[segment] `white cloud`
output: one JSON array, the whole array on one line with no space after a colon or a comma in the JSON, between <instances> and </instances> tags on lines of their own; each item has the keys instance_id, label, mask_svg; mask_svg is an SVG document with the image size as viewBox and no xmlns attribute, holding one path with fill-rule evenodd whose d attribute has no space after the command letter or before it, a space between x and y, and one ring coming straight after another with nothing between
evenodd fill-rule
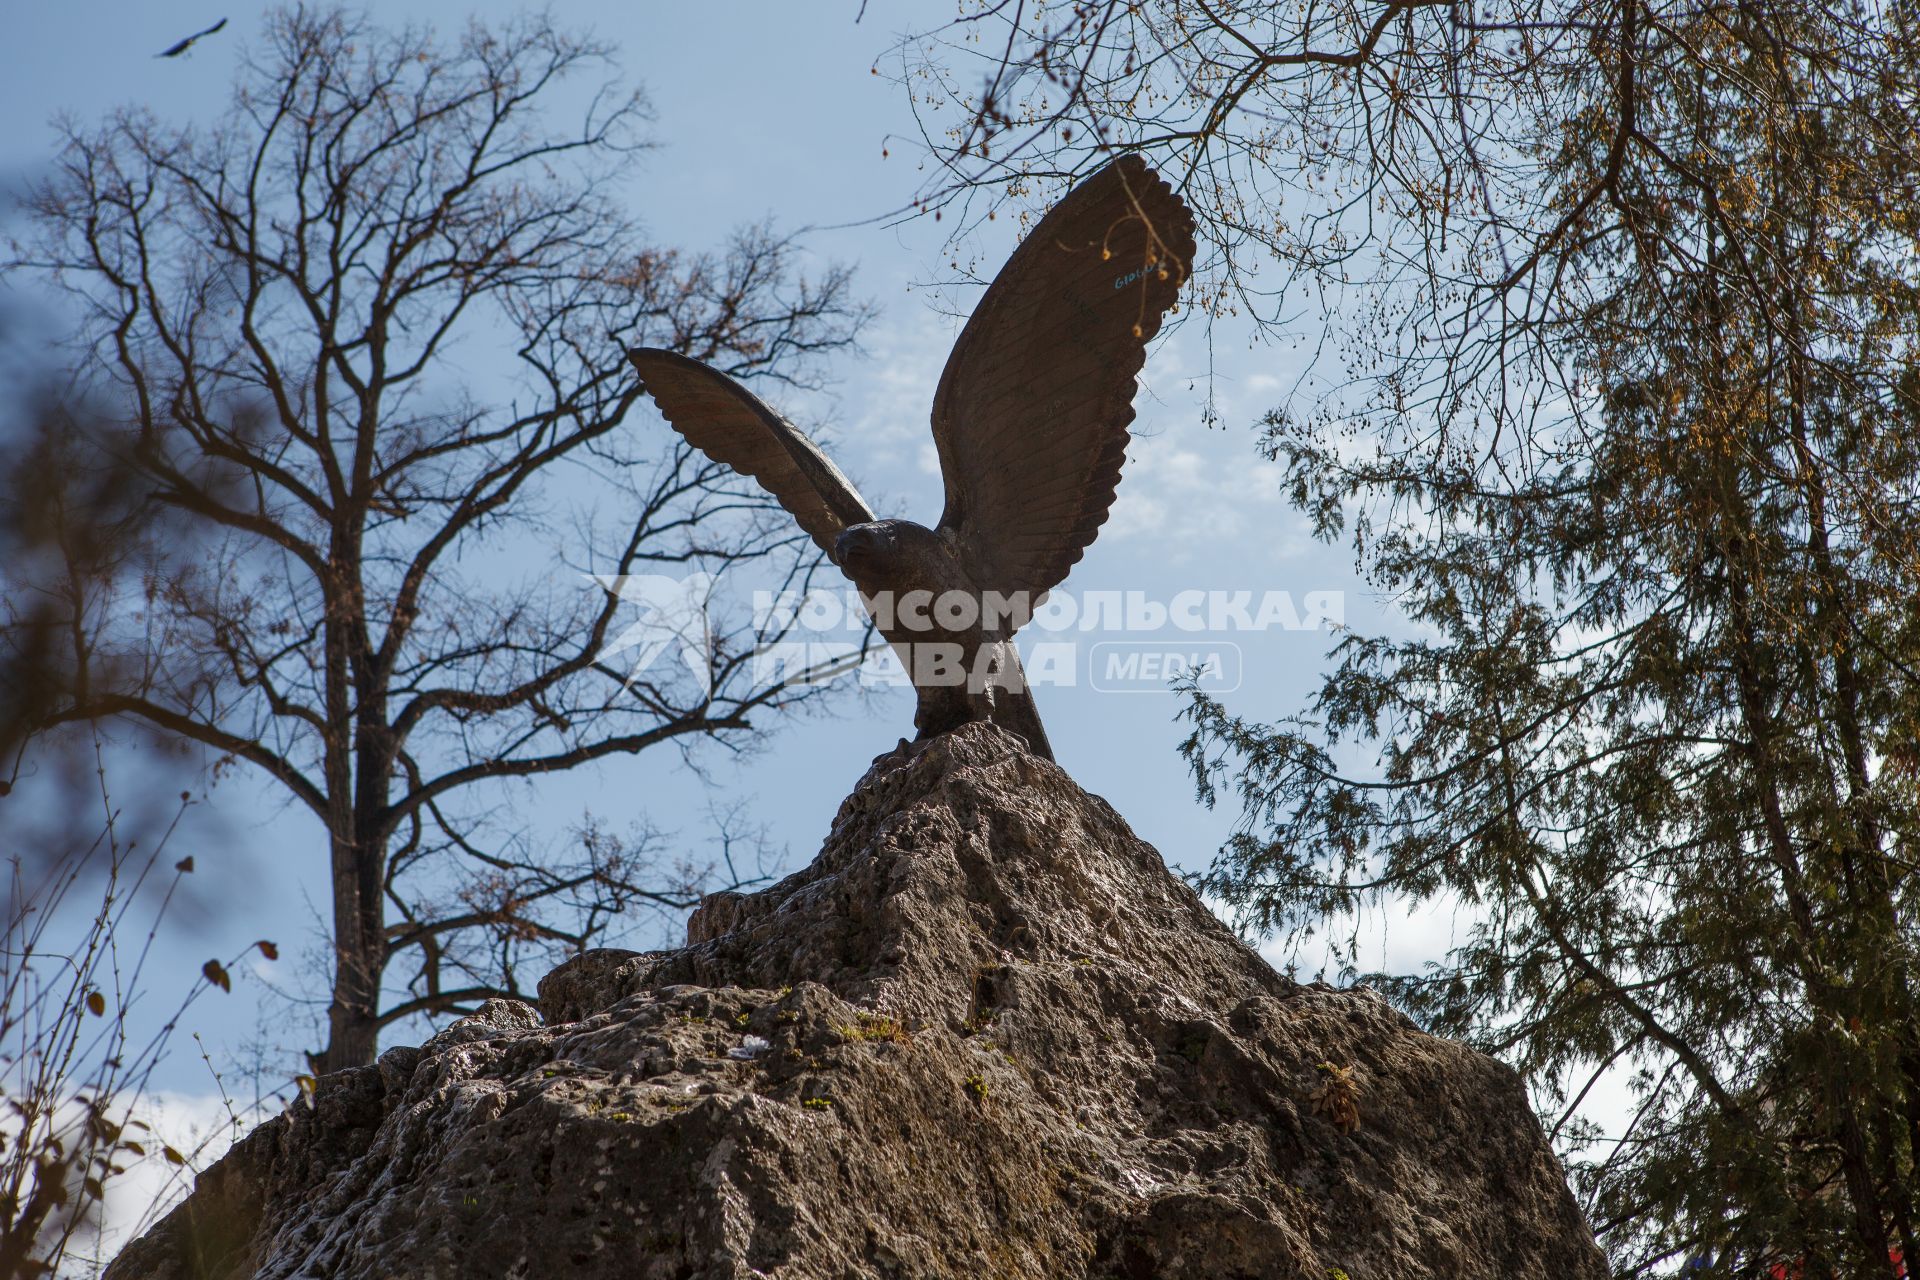
<instances>
[{"instance_id":1,"label":"white cloud","mask_svg":"<svg viewBox=\"0 0 1920 1280\"><path fill-rule=\"evenodd\" d=\"M1255 456L1251 443L1241 434L1199 429L1197 412L1192 419L1163 433L1133 440L1117 497L1103 536L1118 540L1153 541L1158 558L1174 564L1229 555L1237 562L1268 562L1296 557L1311 544L1303 524L1280 497L1280 467Z\"/></svg>"},{"instance_id":2,"label":"white cloud","mask_svg":"<svg viewBox=\"0 0 1920 1280\"><path fill-rule=\"evenodd\" d=\"M1323 974L1330 981L1336 977L1340 966L1332 954L1336 942L1343 951L1351 946L1357 954L1357 967L1363 971L1408 975L1422 973L1430 962L1442 962L1472 927L1473 915L1451 896L1443 896L1418 905L1399 898L1386 899L1290 948L1275 939L1260 947L1262 956L1282 972L1291 968L1305 981Z\"/></svg>"},{"instance_id":3,"label":"white cloud","mask_svg":"<svg viewBox=\"0 0 1920 1280\"><path fill-rule=\"evenodd\" d=\"M1156 559L1175 564L1199 562L1267 565L1301 556L1313 545L1306 523L1285 502L1281 489L1283 466L1260 457L1252 424L1287 397L1295 382L1274 364L1284 358L1265 347L1242 351L1205 349L1206 333L1189 325L1150 351L1136 400L1135 435L1105 537L1137 543L1151 541Z\"/></svg>"},{"instance_id":4,"label":"white cloud","mask_svg":"<svg viewBox=\"0 0 1920 1280\"><path fill-rule=\"evenodd\" d=\"M869 343L869 358L858 365L846 425L838 436L883 464L904 465L910 459L924 463L924 454L931 449L930 415L934 393L958 331L958 320L913 301L896 302Z\"/></svg>"}]
</instances>

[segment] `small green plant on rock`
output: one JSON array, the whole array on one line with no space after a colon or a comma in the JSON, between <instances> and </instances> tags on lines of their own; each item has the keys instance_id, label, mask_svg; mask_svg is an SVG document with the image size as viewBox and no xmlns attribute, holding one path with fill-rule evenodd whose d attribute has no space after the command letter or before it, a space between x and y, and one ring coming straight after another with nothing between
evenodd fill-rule
<instances>
[{"instance_id":1,"label":"small green plant on rock","mask_svg":"<svg viewBox=\"0 0 1920 1280\"><path fill-rule=\"evenodd\" d=\"M911 1048L912 1038L903 1023L889 1016L861 1013L854 1023L835 1024L832 1029L848 1041L883 1042Z\"/></svg>"}]
</instances>

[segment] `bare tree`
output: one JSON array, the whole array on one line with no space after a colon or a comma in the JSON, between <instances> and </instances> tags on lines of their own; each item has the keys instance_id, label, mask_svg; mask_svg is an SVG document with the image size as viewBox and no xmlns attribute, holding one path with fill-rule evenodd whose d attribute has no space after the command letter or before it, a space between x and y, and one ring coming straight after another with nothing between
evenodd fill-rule
<instances>
[{"instance_id":1,"label":"bare tree","mask_svg":"<svg viewBox=\"0 0 1920 1280\"><path fill-rule=\"evenodd\" d=\"M772 575L809 572L805 550L721 469L627 416L639 393L622 348L663 345L747 376L801 380L816 356L848 345L865 317L839 268L809 280L789 244L763 227L742 232L716 257L654 248L618 205L647 117L644 101L609 78L609 49L536 17L440 43L426 30L381 31L343 13L300 7L272 16L264 48L244 58L228 116L212 131L171 128L136 110L89 129L68 125L56 174L30 193L35 236L15 252L85 309L84 348L128 410L90 446L134 462L156 502L181 511L206 535L188 556L161 544L133 571L69 602L56 722L117 718L154 726L255 770L326 831L334 954L328 1042L312 1059L323 1072L372 1060L380 1027L403 1015L456 1009L513 983L487 960L503 939L577 944L608 912L645 893L684 902L699 876L660 884L645 850L587 840L559 867L512 812L501 785L694 738L749 736L755 711L808 692L756 674L750 623L712 636L704 673L665 661L636 676L596 659L618 628L619 599L582 578L761 565ZM588 909L585 926L548 919L568 903ZM559 564L555 545L570 534L579 562ZM404 957L408 980L385 981Z\"/></svg>"}]
</instances>

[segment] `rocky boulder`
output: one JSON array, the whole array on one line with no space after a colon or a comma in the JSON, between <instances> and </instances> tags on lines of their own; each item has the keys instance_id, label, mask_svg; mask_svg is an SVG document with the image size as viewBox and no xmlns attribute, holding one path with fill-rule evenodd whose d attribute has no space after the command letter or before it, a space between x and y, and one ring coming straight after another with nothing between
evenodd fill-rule
<instances>
[{"instance_id":1,"label":"rocky boulder","mask_svg":"<svg viewBox=\"0 0 1920 1280\"><path fill-rule=\"evenodd\" d=\"M199 1179L194 1195L114 1263L108 1277L638 1277L680 1280L1002 1277L1590 1278L1607 1272L1515 1075L1489 1058L1420 1031L1373 992L1289 982L1233 936L1108 806L998 730L978 724L880 758L844 804L816 861L764 892L711 898L690 920L688 946L664 953L590 952L542 981L538 1007L503 999L370 1067L324 1078L313 1098L256 1130Z\"/></svg>"}]
</instances>

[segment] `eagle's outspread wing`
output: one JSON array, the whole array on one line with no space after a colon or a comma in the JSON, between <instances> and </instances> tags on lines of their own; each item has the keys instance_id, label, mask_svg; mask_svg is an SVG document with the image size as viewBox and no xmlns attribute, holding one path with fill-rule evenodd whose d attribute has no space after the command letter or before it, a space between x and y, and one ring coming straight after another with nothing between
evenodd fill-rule
<instances>
[{"instance_id":1,"label":"eagle's outspread wing","mask_svg":"<svg viewBox=\"0 0 1920 1280\"><path fill-rule=\"evenodd\" d=\"M823 549L831 553L839 533L848 526L873 521L873 514L852 484L812 440L728 375L675 352L642 348L628 352L646 389L670 424L706 456L758 481Z\"/></svg>"},{"instance_id":2,"label":"eagle's outspread wing","mask_svg":"<svg viewBox=\"0 0 1920 1280\"><path fill-rule=\"evenodd\" d=\"M1146 348L1188 276L1195 250L1192 217L1175 192L1137 156L1123 156L1071 191L1029 234L993 282L957 341L936 393L932 425L944 472L947 501L940 528L954 535L979 587L1036 599L1063 579L1107 518L1124 460L1138 374Z\"/></svg>"}]
</instances>

